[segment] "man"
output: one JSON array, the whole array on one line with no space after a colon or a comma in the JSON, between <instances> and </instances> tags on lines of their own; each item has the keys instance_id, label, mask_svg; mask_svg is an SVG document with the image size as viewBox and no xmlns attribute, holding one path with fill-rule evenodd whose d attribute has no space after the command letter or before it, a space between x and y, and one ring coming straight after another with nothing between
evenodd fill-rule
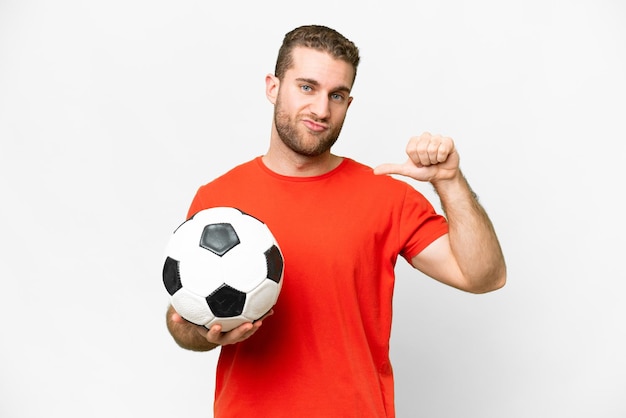
<instances>
[{"instance_id":1,"label":"man","mask_svg":"<svg viewBox=\"0 0 626 418\"><path fill-rule=\"evenodd\" d=\"M222 346L218 363L214 412L216 417L394 417L393 375L388 358L395 262L400 255L426 275L458 289L479 294L503 287L507 270L494 228L459 169L459 157L450 138L426 133L410 139L407 148L408 160L402 164L384 164L373 170L350 159L330 153L338 137L352 99L350 95L359 61L357 46L332 29L321 26L304 26L287 33L280 49L274 75L266 75L266 95L275 108L268 153L240 166L200 188L190 206L189 217L201 209L217 206L234 206L266 222L283 250L285 262L283 289L271 317L222 333L219 324L209 330L186 322L170 307L167 314L167 325L176 342L186 349L203 351ZM440 198L446 217L437 214L424 197L411 186L387 174L397 174L432 183Z\"/></svg>"}]
</instances>

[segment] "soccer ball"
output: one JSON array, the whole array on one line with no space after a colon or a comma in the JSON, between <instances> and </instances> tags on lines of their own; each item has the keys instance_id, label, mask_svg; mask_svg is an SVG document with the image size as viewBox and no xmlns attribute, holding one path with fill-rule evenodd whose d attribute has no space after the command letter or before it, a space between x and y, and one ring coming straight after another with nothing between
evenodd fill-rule
<instances>
[{"instance_id":1,"label":"soccer ball","mask_svg":"<svg viewBox=\"0 0 626 418\"><path fill-rule=\"evenodd\" d=\"M269 312L276 302L282 286L284 262L280 248L268 227L261 221L235 208L229 207L215 207L198 212L175 230L167 245L163 271L163 281L173 307L182 317L191 322L209 328L216 324L221 324L223 332L228 331L245 322L253 322Z\"/></svg>"}]
</instances>

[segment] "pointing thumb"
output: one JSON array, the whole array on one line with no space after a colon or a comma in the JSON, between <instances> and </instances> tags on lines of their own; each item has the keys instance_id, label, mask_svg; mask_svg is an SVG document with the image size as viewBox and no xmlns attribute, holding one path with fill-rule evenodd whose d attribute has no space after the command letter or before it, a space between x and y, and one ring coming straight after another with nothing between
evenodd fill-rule
<instances>
[{"instance_id":1,"label":"pointing thumb","mask_svg":"<svg viewBox=\"0 0 626 418\"><path fill-rule=\"evenodd\" d=\"M402 174L403 174L403 165L399 164L387 163L379 165L374 169L374 174L379 175Z\"/></svg>"}]
</instances>

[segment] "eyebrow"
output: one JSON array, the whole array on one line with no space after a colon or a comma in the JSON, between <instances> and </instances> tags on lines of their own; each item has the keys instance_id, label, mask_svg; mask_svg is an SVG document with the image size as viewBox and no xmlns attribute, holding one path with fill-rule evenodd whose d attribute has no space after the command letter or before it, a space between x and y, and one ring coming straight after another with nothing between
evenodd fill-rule
<instances>
[{"instance_id":1,"label":"eyebrow","mask_svg":"<svg viewBox=\"0 0 626 418\"><path fill-rule=\"evenodd\" d=\"M317 80L306 78L296 78L296 81L303 82L318 87L320 84ZM341 85L331 90L334 91L344 91L348 93L352 90L348 87L343 85Z\"/></svg>"}]
</instances>

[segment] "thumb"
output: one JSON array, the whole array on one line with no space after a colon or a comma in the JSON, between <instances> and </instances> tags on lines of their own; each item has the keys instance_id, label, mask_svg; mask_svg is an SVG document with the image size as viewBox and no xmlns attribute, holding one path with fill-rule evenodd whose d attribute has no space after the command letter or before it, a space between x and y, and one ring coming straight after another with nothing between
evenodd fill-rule
<instances>
[{"instance_id":1,"label":"thumb","mask_svg":"<svg viewBox=\"0 0 626 418\"><path fill-rule=\"evenodd\" d=\"M180 314L175 311L171 313L171 318L173 322L182 324L183 323L187 322Z\"/></svg>"},{"instance_id":2,"label":"thumb","mask_svg":"<svg viewBox=\"0 0 626 418\"><path fill-rule=\"evenodd\" d=\"M406 168L406 164L383 163L374 168L374 174L379 175L388 175L392 174L407 175Z\"/></svg>"}]
</instances>

